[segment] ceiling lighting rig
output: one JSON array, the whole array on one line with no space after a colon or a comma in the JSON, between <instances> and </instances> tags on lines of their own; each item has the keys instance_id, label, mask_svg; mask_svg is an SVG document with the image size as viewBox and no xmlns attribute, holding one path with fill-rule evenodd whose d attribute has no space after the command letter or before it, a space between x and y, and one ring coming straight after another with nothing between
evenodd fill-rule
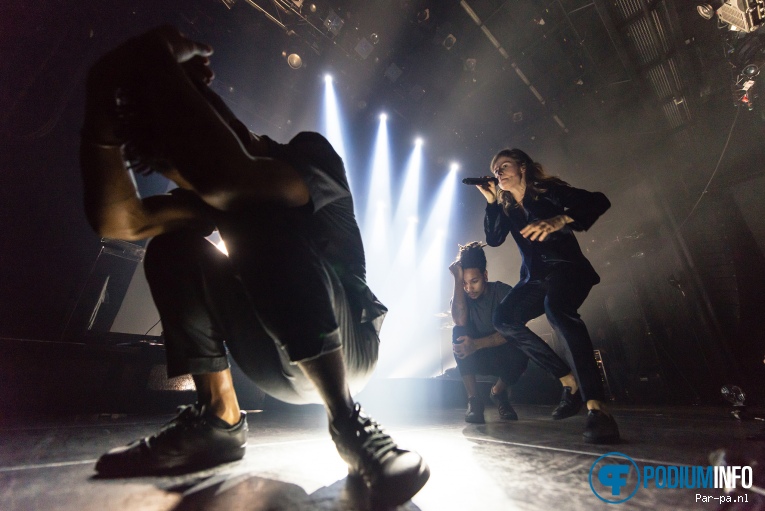
<instances>
[{"instance_id":1,"label":"ceiling lighting rig","mask_svg":"<svg viewBox=\"0 0 765 511\"><path fill-rule=\"evenodd\" d=\"M323 29L321 24L315 22L321 20L318 16L318 9L316 4L302 0L245 0L248 4L262 13L271 21L284 30L289 35L296 35L295 27L300 26L306 26L313 30L318 35L327 36L327 31Z\"/></svg>"},{"instance_id":2,"label":"ceiling lighting rig","mask_svg":"<svg viewBox=\"0 0 765 511\"><path fill-rule=\"evenodd\" d=\"M289 36L300 40L318 55L322 53L322 41L332 42L341 32L345 24L345 20L342 10L333 9L325 0L243 0L249 5L263 14L267 19L275 24ZM291 50L282 52L291 68L298 69L304 65L305 59L295 52ZM340 43L335 46L350 56L351 52ZM237 0L221 0L229 9Z\"/></svg>"},{"instance_id":3,"label":"ceiling lighting rig","mask_svg":"<svg viewBox=\"0 0 765 511\"><path fill-rule=\"evenodd\" d=\"M761 88L757 83L760 72L765 64L765 33L760 29L765 22L765 0L717 0L714 2L697 6L698 13L705 19L711 19L716 15L722 28L728 29L723 37L726 58L732 69L732 82L731 86L736 106L743 106L752 111Z\"/></svg>"},{"instance_id":4,"label":"ceiling lighting rig","mask_svg":"<svg viewBox=\"0 0 765 511\"><path fill-rule=\"evenodd\" d=\"M698 5L697 10L702 17L709 20L716 14L720 21L730 26L731 30L737 30L749 33L758 29L765 21L765 0L716 0L716 1L704 4Z\"/></svg>"}]
</instances>

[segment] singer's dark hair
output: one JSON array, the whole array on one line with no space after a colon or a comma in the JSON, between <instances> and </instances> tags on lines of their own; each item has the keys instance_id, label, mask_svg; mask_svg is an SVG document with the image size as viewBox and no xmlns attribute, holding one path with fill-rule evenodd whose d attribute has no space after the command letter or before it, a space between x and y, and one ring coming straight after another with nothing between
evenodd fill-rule
<instances>
[{"instance_id":1,"label":"singer's dark hair","mask_svg":"<svg viewBox=\"0 0 765 511\"><path fill-rule=\"evenodd\" d=\"M568 186L568 184L556 176L551 176L547 174L541 164L536 162L525 152L516 148L511 149L504 149L498 152L492 159L490 165L490 169L492 173L496 162L500 157L508 157L515 161L519 167L525 168L526 196L533 200L537 200L539 195L546 192L549 184L560 184ZM498 189L497 194L498 200L504 211L506 213L512 208L519 206L510 192Z\"/></svg>"},{"instance_id":2,"label":"singer's dark hair","mask_svg":"<svg viewBox=\"0 0 765 511\"><path fill-rule=\"evenodd\" d=\"M459 245L459 250L457 258L463 269L476 268L482 274L486 271L487 261L483 247L487 244L475 241L464 245Z\"/></svg>"}]
</instances>

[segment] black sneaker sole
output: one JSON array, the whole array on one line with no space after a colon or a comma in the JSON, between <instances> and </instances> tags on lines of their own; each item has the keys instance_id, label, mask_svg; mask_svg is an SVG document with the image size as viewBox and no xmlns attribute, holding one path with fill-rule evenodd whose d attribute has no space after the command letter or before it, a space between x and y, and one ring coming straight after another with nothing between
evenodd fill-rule
<instances>
[{"instance_id":1,"label":"black sneaker sole","mask_svg":"<svg viewBox=\"0 0 765 511\"><path fill-rule=\"evenodd\" d=\"M98 461L95 467L99 477L109 478L118 477L134 477L164 475L174 475L193 472L211 468L223 464L241 460L245 454L245 447L233 451L212 455L208 452L204 455L197 454L192 456L164 457L162 461L147 459L142 463L113 461Z\"/></svg>"}]
</instances>

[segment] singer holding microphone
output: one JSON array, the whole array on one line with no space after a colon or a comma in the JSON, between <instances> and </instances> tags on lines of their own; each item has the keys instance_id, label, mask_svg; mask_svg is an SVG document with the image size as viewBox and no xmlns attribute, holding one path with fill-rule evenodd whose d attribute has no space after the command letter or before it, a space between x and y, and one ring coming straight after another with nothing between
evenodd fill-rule
<instances>
[{"instance_id":1,"label":"singer holding microphone","mask_svg":"<svg viewBox=\"0 0 765 511\"><path fill-rule=\"evenodd\" d=\"M493 177L475 185L487 200L484 224L487 245L497 247L511 234L522 256L520 280L500 303L492 316L495 329L546 370L560 379L568 373L568 368L548 345L525 325L529 321L545 313L557 336L564 341L570 354L575 380L564 387L561 402L557 411L567 411L566 416L577 412L585 401L588 411L583 440L589 443L614 443L620 439L617 424L605 407L605 394L593 353L593 345L585 325L577 311L600 278L579 247L574 232L587 230L611 205L604 194L575 188L556 177L548 176L540 165L519 149L504 149L495 155L491 162Z\"/></svg>"}]
</instances>

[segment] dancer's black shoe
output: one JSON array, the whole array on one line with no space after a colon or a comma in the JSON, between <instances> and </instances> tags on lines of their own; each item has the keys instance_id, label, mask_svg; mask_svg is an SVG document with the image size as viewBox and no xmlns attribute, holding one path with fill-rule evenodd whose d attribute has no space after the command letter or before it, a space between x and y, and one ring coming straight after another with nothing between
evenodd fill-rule
<instances>
[{"instance_id":1,"label":"dancer's black shoe","mask_svg":"<svg viewBox=\"0 0 765 511\"><path fill-rule=\"evenodd\" d=\"M478 396L468 397L468 407L465 414L465 421L469 423L480 424L485 423L484 414L484 404Z\"/></svg>"},{"instance_id":2,"label":"dancer's black shoe","mask_svg":"<svg viewBox=\"0 0 765 511\"><path fill-rule=\"evenodd\" d=\"M571 387L564 386L560 402L556 409L552 412L552 418L555 420L561 420L578 414L584 404L581 397L581 391L572 394Z\"/></svg>"},{"instance_id":3,"label":"dancer's black shoe","mask_svg":"<svg viewBox=\"0 0 765 511\"><path fill-rule=\"evenodd\" d=\"M502 391L496 395L492 389L490 392L490 398L497 406L500 418L504 420L509 420L518 421L518 415L510 403L506 391Z\"/></svg>"},{"instance_id":4,"label":"dancer's black shoe","mask_svg":"<svg viewBox=\"0 0 765 511\"><path fill-rule=\"evenodd\" d=\"M401 449L382 428L379 424L369 417L357 402L350 417L335 419L330 424L330 433L340 455L349 467L349 477L360 479L369 491L373 508L396 506L407 502L425 485L430 475L429 468L420 455L414 452Z\"/></svg>"},{"instance_id":5,"label":"dancer's black shoe","mask_svg":"<svg viewBox=\"0 0 765 511\"><path fill-rule=\"evenodd\" d=\"M607 444L618 443L620 439L618 427L612 416L601 411L597 410L590 410L588 413L586 426L583 434L585 442L596 444Z\"/></svg>"},{"instance_id":6,"label":"dancer's black shoe","mask_svg":"<svg viewBox=\"0 0 765 511\"><path fill-rule=\"evenodd\" d=\"M137 440L125 446L115 448L102 455L94 467L101 476L113 477L149 475L165 473L180 473L198 470L241 459L244 455L247 442L248 427L245 412L241 412L241 417L238 423L232 426L208 411L204 406L196 404L180 407L178 416L162 427L157 434Z\"/></svg>"}]
</instances>

